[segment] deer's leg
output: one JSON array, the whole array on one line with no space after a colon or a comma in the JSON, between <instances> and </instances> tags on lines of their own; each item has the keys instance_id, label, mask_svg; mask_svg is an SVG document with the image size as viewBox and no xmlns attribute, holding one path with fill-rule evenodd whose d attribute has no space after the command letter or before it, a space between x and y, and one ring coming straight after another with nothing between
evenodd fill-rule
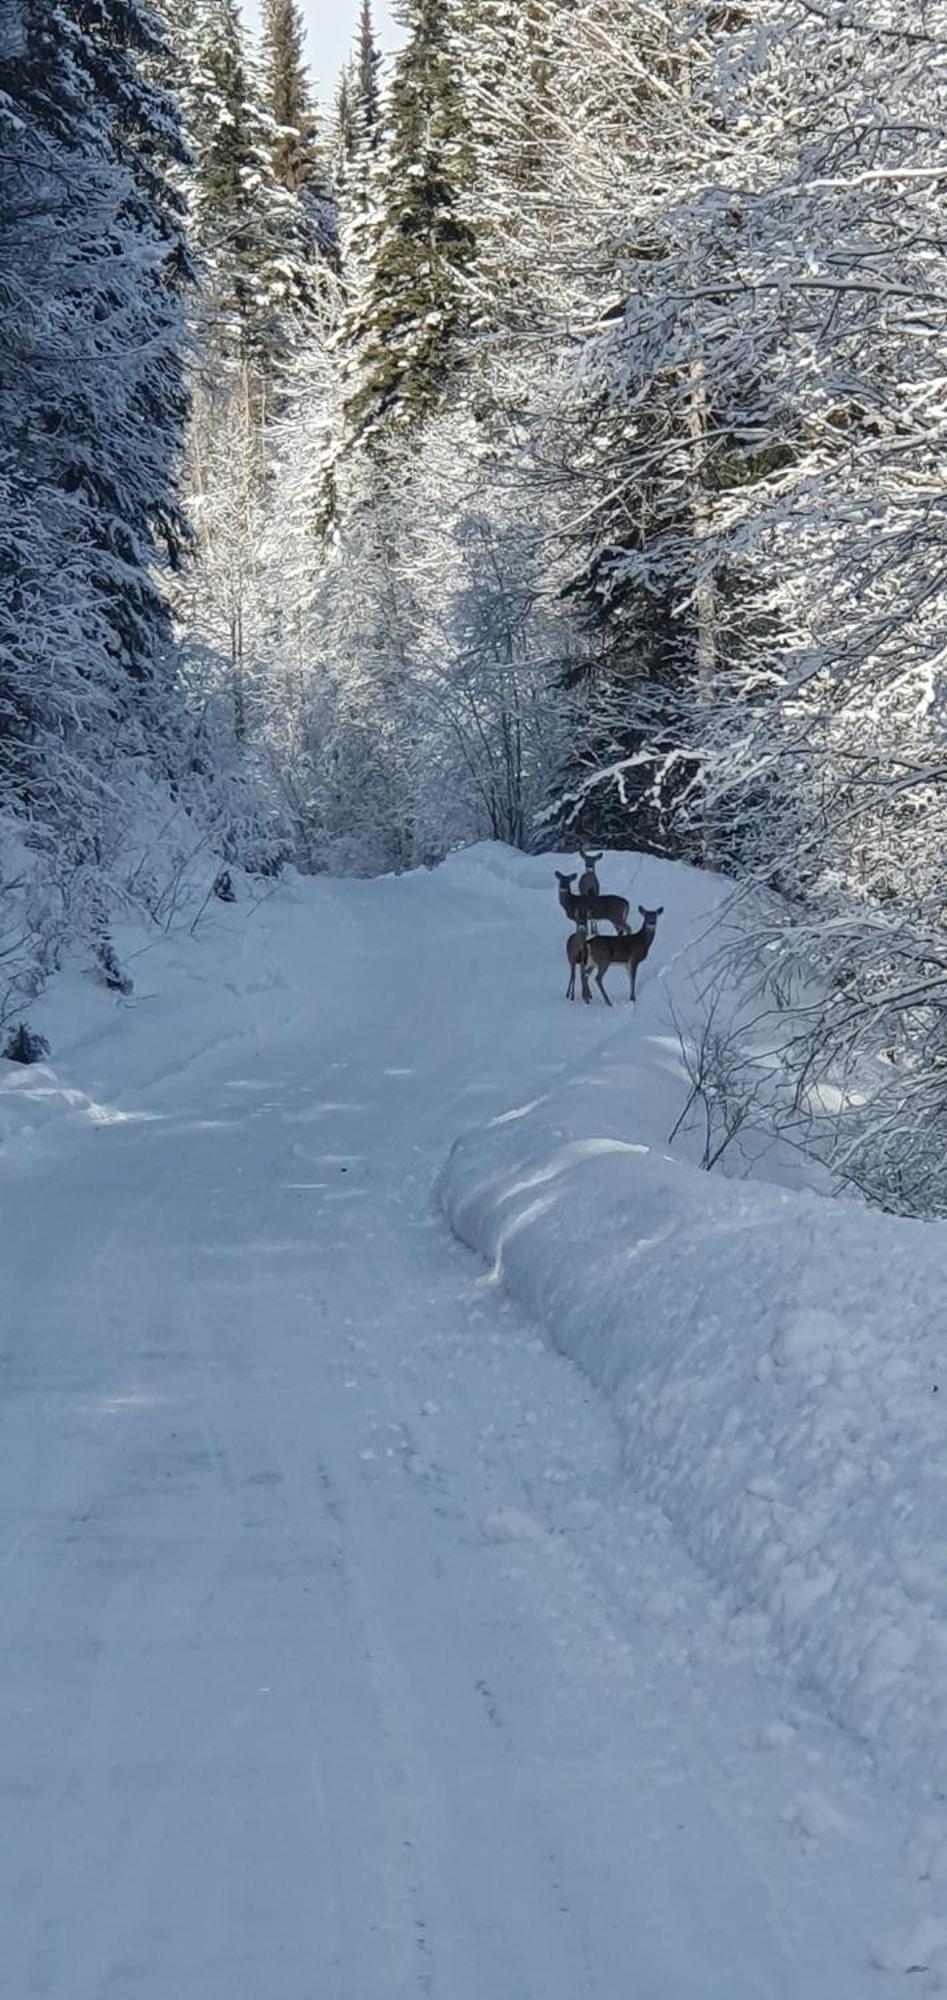
<instances>
[{"instance_id":1,"label":"deer's leg","mask_svg":"<svg viewBox=\"0 0 947 2000\"><path fill-rule=\"evenodd\" d=\"M574 991L575 985L576 967L574 961L571 965L571 971L569 980L566 991L566 997L570 1000L574 1000L575 995Z\"/></svg>"},{"instance_id":2,"label":"deer's leg","mask_svg":"<svg viewBox=\"0 0 947 2000\"><path fill-rule=\"evenodd\" d=\"M596 982L604 1000L607 1005L611 1006L611 1002L605 988L603 981L603 968L596 967Z\"/></svg>"},{"instance_id":3,"label":"deer's leg","mask_svg":"<svg viewBox=\"0 0 947 2000\"><path fill-rule=\"evenodd\" d=\"M637 967L636 963L632 961L629 965L630 987L630 1001L635 1003L636 997L636 977Z\"/></svg>"}]
</instances>

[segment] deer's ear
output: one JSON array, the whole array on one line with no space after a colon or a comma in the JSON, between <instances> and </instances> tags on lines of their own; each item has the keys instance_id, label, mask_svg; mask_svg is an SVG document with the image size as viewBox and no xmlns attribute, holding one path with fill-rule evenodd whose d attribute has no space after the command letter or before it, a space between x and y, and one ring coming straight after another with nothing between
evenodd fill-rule
<instances>
[{"instance_id":1,"label":"deer's ear","mask_svg":"<svg viewBox=\"0 0 947 2000\"><path fill-rule=\"evenodd\" d=\"M656 917L664 913L664 906L659 906L655 913Z\"/></svg>"},{"instance_id":2,"label":"deer's ear","mask_svg":"<svg viewBox=\"0 0 947 2000\"><path fill-rule=\"evenodd\" d=\"M638 905L638 909L639 913L643 916L647 915L647 911L645 910L644 906Z\"/></svg>"}]
</instances>

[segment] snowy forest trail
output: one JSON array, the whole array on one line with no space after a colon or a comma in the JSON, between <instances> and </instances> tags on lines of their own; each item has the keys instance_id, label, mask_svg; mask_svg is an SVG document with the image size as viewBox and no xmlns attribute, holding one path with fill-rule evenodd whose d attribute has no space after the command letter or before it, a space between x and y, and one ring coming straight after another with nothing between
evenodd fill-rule
<instances>
[{"instance_id":1,"label":"snowy forest trail","mask_svg":"<svg viewBox=\"0 0 947 2000\"><path fill-rule=\"evenodd\" d=\"M152 1029L152 1076L106 1096L107 1042L90 1044L84 1087L103 1115L61 1123L0 1161L3 1214L0 1488L2 1594L0 1940L5 1992L24 2000L843 2000L904 1990L878 1963L915 1916L902 1820L853 1747L808 1709L747 1635L742 1645L660 1514L634 1497L606 1408L448 1236L430 1191L457 1130L541 1090L581 1038L648 1033L648 985L637 1017L564 1008L561 924L552 901L457 873L314 890L307 906L277 911L239 953L244 972L196 987L187 1040Z\"/></svg>"}]
</instances>

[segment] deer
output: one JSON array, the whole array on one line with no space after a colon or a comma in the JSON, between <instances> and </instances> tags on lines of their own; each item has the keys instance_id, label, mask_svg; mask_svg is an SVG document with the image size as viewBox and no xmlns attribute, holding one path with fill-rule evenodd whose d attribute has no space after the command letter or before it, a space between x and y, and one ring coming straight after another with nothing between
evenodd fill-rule
<instances>
[{"instance_id":1,"label":"deer","mask_svg":"<svg viewBox=\"0 0 947 2000\"><path fill-rule=\"evenodd\" d=\"M575 999L576 971L580 970L581 980L582 999L587 1002L591 999L588 984L588 976L587 931L583 925L578 925L567 941L567 959L570 969L570 976L565 996L571 1000Z\"/></svg>"},{"instance_id":2,"label":"deer","mask_svg":"<svg viewBox=\"0 0 947 2000\"><path fill-rule=\"evenodd\" d=\"M625 898L613 895L586 895L576 894L571 887L576 878L576 872L566 875L555 869L560 905L570 921L588 927L594 919L613 923L616 932L628 932L629 901Z\"/></svg>"},{"instance_id":3,"label":"deer","mask_svg":"<svg viewBox=\"0 0 947 2000\"><path fill-rule=\"evenodd\" d=\"M578 891L579 896L587 898L600 896L600 885L596 871L596 864L603 859L603 853L593 854L580 850L581 858L584 864L584 871L579 880ZM593 936L597 933L597 925L592 920L588 928Z\"/></svg>"},{"instance_id":4,"label":"deer","mask_svg":"<svg viewBox=\"0 0 947 2000\"><path fill-rule=\"evenodd\" d=\"M561 908L569 920L579 927L585 928L587 924L587 899L575 893L572 888L577 873L565 874L555 870L558 887L558 896Z\"/></svg>"},{"instance_id":5,"label":"deer","mask_svg":"<svg viewBox=\"0 0 947 2000\"><path fill-rule=\"evenodd\" d=\"M618 935L614 937L598 936L588 938L585 951L586 967L583 976L583 999L591 999L588 987L588 968L594 968L596 983L607 1005L612 1005L603 982L603 974L612 964L624 964L628 966L630 982L630 1001L636 1001L636 977L638 968L648 956L655 935L657 920L663 912L663 906L650 910L638 905L643 922L639 930Z\"/></svg>"}]
</instances>

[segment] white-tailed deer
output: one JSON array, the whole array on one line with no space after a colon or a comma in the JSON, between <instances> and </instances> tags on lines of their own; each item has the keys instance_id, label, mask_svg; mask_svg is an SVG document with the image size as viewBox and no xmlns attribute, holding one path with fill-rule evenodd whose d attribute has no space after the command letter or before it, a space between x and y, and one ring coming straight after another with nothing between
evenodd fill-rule
<instances>
[{"instance_id":1,"label":"white-tailed deer","mask_svg":"<svg viewBox=\"0 0 947 2000\"><path fill-rule=\"evenodd\" d=\"M587 921L586 912L586 899L574 892L571 885L575 882L577 870L567 874L554 870L558 885L558 894L560 905L567 917L577 926L585 927Z\"/></svg>"},{"instance_id":2,"label":"white-tailed deer","mask_svg":"<svg viewBox=\"0 0 947 2000\"><path fill-rule=\"evenodd\" d=\"M596 871L596 864L603 859L602 853L594 854L580 850L582 860L585 865L579 880L578 891L579 896L585 898L597 897L601 894L599 881ZM597 934L597 925L592 921L589 926L591 934Z\"/></svg>"},{"instance_id":3,"label":"white-tailed deer","mask_svg":"<svg viewBox=\"0 0 947 2000\"><path fill-rule=\"evenodd\" d=\"M631 1002L636 1000L636 971L647 957L655 934L657 919L663 912L663 905L650 911L639 905L639 910L644 922L639 930L612 937L598 936L588 938L586 948L586 966L594 969L596 983L607 1005L612 1005L603 982L603 974L612 964L625 964L629 970ZM586 970L583 983L588 986L588 974ZM583 998L590 998L590 993L584 991Z\"/></svg>"},{"instance_id":4,"label":"white-tailed deer","mask_svg":"<svg viewBox=\"0 0 947 2000\"><path fill-rule=\"evenodd\" d=\"M628 919L630 905L628 899L614 894L590 895L583 899L589 923L595 930L599 921L611 923L617 933L629 933L630 929Z\"/></svg>"},{"instance_id":5,"label":"white-tailed deer","mask_svg":"<svg viewBox=\"0 0 947 2000\"><path fill-rule=\"evenodd\" d=\"M571 886L576 878L576 871L566 875L556 870L560 905L571 922L591 927L593 920L611 922L617 932L628 932L629 901L625 898L613 895L584 896L573 891Z\"/></svg>"},{"instance_id":6,"label":"white-tailed deer","mask_svg":"<svg viewBox=\"0 0 947 2000\"><path fill-rule=\"evenodd\" d=\"M565 996L571 1000L575 1000L575 984L577 969L581 974L581 987L583 1000L588 1002L591 997L588 985L587 933L583 926L578 926L567 940L567 959L570 969L570 976Z\"/></svg>"}]
</instances>

